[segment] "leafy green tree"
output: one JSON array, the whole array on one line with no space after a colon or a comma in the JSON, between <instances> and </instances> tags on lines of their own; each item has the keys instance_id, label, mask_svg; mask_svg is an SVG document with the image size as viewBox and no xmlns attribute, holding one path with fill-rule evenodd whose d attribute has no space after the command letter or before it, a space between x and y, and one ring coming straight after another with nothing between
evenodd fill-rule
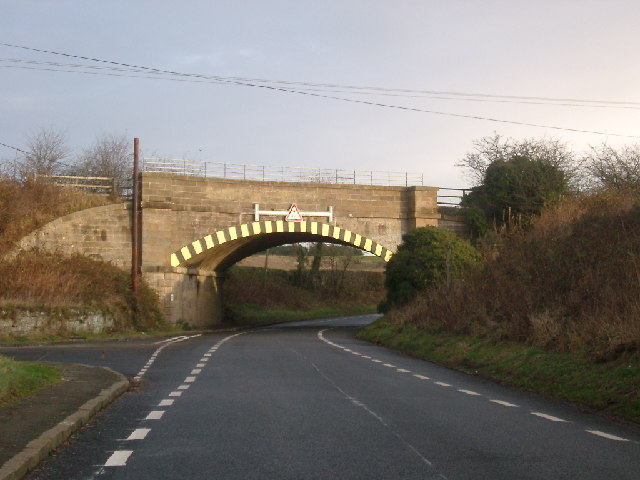
<instances>
[{"instance_id":1,"label":"leafy green tree","mask_svg":"<svg viewBox=\"0 0 640 480\"><path fill-rule=\"evenodd\" d=\"M422 227L406 233L397 251L387 264L386 268L385 285L387 289L387 301L380 305L380 311L385 311L391 307L403 305L410 301L426 288L439 282L461 277L468 269L481 261L481 256L477 250L466 241L460 238L453 233L441 228L431 227Z\"/></svg>"},{"instance_id":2,"label":"leafy green tree","mask_svg":"<svg viewBox=\"0 0 640 480\"><path fill-rule=\"evenodd\" d=\"M515 155L509 159L493 161L486 169L482 185L473 188L463 201L463 205L473 209L480 210L484 213L487 220L494 222L499 226L517 219L519 224L525 224L535 215L539 214L545 206L557 201L568 192L568 184L564 171L556 165L546 161L519 155ZM482 234L482 227L479 219L476 219L476 233Z\"/></svg>"}]
</instances>

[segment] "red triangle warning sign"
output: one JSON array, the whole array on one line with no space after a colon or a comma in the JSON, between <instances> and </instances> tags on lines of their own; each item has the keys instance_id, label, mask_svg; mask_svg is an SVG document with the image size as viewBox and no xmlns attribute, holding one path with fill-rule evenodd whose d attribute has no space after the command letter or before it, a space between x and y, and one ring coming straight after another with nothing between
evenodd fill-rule
<instances>
[{"instance_id":1,"label":"red triangle warning sign","mask_svg":"<svg viewBox=\"0 0 640 480\"><path fill-rule=\"evenodd\" d=\"M293 203L290 208L287 215L286 214L285 220L291 222L302 221L303 219L301 214L296 204L294 203Z\"/></svg>"}]
</instances>

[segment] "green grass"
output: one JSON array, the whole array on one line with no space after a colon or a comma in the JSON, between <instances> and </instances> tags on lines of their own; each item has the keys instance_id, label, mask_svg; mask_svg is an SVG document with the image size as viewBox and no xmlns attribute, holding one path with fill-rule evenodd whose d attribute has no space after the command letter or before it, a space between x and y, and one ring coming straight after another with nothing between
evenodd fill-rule
<instances>
[{"instance_id":1,"label":"green grass","mask_svg":"<svg viewBox=\"0 0 640 480\"><path fill-rule=\"evenodd\" d=\"M356 305L357 306L315 308L308 310L303 310L296 308L288 308L280 306L267 307L250 304L243 304L239 305L235 305L229 308L229 323L236 325L257 325L330 317L348 315L355 315L372 313L376 313L376 306L372 305L368 306Z\"/></svg>"},{"instance_id":2,"label":"green grass","mask_svg":"<svg viewBox=\"0 0 640 480\"><path fill-rule=\"evenodd\" d=\"M579 353L554 352L493 339L422 331L407 325L390 324L383 318L359 331L360 338L388 346L414 356L432 361L486 377L507 385L575 403L588 408L613 414L640 424L640 361L635 360L624 363L594 362Z\"/></svg>"},{"instance_id":3,"label":"green grass","mask_svg":"<svg viewBox=\"0 0 640 480\"><path fill-rule=\"evenodd\" d=\"M20 398L34 393L50 384L59 380L61 373L54 368L25 362L17 362L0 355L0 407L8 405L14 402Z\"/></svg>"}]
</instances>

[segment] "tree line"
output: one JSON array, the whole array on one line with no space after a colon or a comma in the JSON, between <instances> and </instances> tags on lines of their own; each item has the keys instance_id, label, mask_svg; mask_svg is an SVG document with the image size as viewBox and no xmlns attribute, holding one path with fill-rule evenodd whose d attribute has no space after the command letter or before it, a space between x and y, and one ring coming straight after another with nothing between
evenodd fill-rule
<instances>
[{"instance_id":1,"label":"tree line","mask_svg":"<svg viewBox=\"0 0 640 480\"><path fill-rule=\"evenodd\" d=\"M132 142L125 134L105 134L98 136L92 144L75 153L69 148L64 133L50 128L42 128L27 137L26 147L16 155L14 159L4 162L3 174L18 179L26 179L35 176L43 176L62 175L92 177L108 177L112 179L117 193L131 186Z\"/></svg>"}]
</instances>

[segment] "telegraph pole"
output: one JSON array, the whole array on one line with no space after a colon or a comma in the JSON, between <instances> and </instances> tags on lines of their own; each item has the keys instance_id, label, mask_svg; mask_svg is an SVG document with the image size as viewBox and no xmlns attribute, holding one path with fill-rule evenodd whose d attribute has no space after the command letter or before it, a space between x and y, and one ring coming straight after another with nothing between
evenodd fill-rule
<instances>
[{"instance_id":1,"label":"telegraph pole","mask_svg":"<svg viewBox=\"0 0 640 480\"><path fill-rule=\"evenodd\" d=\"M133 176L132 201L132 246L131 269L131 277L135 311L137 312L138 275L139 255L139 184L138 180L139 172L139 138L134 138Z\"/></svg>"}]
</instances>

